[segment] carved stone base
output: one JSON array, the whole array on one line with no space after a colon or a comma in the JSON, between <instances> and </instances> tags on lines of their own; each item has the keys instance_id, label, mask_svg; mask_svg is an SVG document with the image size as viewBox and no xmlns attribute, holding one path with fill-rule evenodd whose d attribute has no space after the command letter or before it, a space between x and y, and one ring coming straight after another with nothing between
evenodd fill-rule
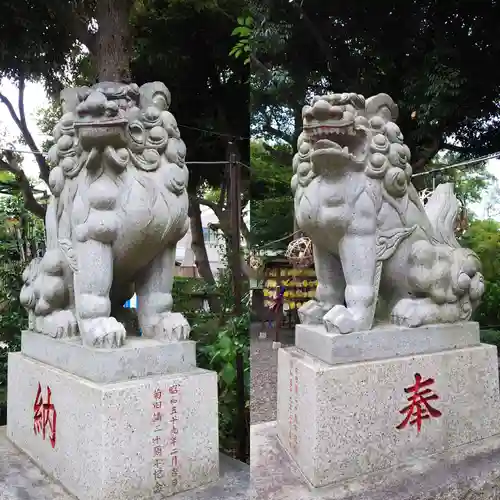
<instances>
[{"instance_id":1,"label":"carved stone base","mask_svg":"<svg viewBox=\"0 0 500 500\"><path fill-rule=\"evenodd\" d=\"M451 448L480 440L500 433L500 406L497 353L495 346L480 346L374 361L329 365L295 347L280 350L278 356L278 438L309 483L315 487L327 486L335 482L397 466L414 459L445 451ZM436 396L427 401L431 409L422 401L412 409L412 416L401 426L408 414L405 410L414 394L409 388L420 381L421 387L418 391L423 397ZM424 417L419 430L415 418L419 407ZM398 334L412 336L412 330Z\"/></svg>"},{"instance_id":2,"label":"carved stone base","mask_svg":"<svg viewBox=\"0 0 500 500\"><path fill-rule=\"evenodd\" d=\"M317 325L297 324L295 332L295 345L299 348L312 356L332 365L349 363L359 361L367 361L434 352L450 349L476 346L480 345L479 323L474 322L465 323L432 325L410 329L389 324L378 326L371 330L351 333L347 335L328 332L324 325Z\"/></svg>"},{"instance_id":3,"label":"carved stone base","mask_svg":"<svg viewBox=\"0 0 500 500\"><path fill-rule=\"evenodd\" d=\"M219 468L217 378L215 373L196 368L181 374L170 374L145 377L133 380L103 384L95 383L28 357L22 353L9 354L8 375L8 413L7 436L44 471L56 479L71 493L81 500L141 500L162 498L218 480Z\"/></svg>"},{"instance_id":4,"label":"carved stone base","mask_svg":"<svg viewBox=\"0 0 500 500\"><path fill-rule=\"evenodd\" d=\"M29 357L97 383L106 383L136 379L142 377L168 373L180 373L188 371L196 366L195 341L184 341L167 343L155 340L138 337L128 337L124 346L119 349L93 349L82 345L81 338L77 337L69 339L55 339L48 336L28 331L23 331L21 351Z\"/></svg>"}]
</instances>

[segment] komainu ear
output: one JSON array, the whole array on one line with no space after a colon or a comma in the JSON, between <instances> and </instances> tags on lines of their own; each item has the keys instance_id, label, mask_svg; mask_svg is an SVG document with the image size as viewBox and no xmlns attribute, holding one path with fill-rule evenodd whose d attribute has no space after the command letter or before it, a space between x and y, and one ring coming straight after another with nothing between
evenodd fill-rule
<instances>
[{"instance_id":1,"label":"komainu ear","mask_svg":"<svg viewBox=\"0 0 500 500\"><path fill-rule=\"evenodd\" d=\"M398 115L398 106L394 102L390 96L384 93L380 93L367 99L365 105L365 116L369 119L376 115L380 116L387 122L391 121L396 122Z\"/></svg>"},{"instance_id":2,"label":"komainu ear","mask_svg":"<svg viewBox=\"0 0 500 500\"><path fill-rule=\"evenodd\" d=\"M88 91L88 87L73 87L63 89L60 93L60 101L63 112L63 114L70 113L75 113L76 108L83 98Z\"/></svg>"},{"instance_id":3,"label":"komainu ear","mask_svg":"<svg viewBox=\"0 0 500 500\"><path fill-rule=\"evenodd\" d=\"M171 93L164 83L160 82L150 82L145 84L144 84L139 88L140 96L140 105L143 110L152 105L157 106L161 111L165 111L169 109L171 104Z\"/></svg>"}]
</instances>

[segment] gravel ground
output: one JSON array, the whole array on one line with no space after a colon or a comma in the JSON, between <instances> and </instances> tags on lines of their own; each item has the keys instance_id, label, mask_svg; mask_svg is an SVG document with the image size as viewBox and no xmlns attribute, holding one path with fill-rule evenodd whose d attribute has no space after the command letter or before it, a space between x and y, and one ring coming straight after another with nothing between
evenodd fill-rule
<instances>
[{"instance_id":1,"label":"gravel ground","mask_svg":"<svg viewBox=\"0 0 500 500\"><path fill-rule=\"evenodd\" d=\"M276 418L276 398L277 376L277 350L272 350L272 344L274 336L271 333L271 338L263 339L258 338L260 330L260 323L258 324L253 324L251 328L251 392L250 396L251 424L275 420ZM283 346L294 344L294 334L293 330L282 330L280 333L280 340Z\"/></svg>"}]
</instances>

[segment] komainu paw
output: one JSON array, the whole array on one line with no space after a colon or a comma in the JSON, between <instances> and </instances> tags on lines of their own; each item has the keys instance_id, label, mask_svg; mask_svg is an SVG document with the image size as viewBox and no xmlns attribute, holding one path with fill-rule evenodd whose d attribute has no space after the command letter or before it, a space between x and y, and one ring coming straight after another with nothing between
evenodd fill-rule
<instances>
[{"instance_id":1,"label":"komainu paw","mask_svg":"<svg viewBox=\"0 0 500 500\"><path fill-rule=\"evenodd\" d=\"M81 332L83 343L89 347L100 348L112 348L121 347L124 343L126 332L124 326L112 317L102 317L84 320L82 322L84 331Z\"/></svg>"},{"instance_id":2,"label":"komainu paw","mask_svg":"<svg viewBox=\"0 0 500 500\"><path fill-rule=\"evenodd\" d=\"M350 333L356 329L357 324L350 311L344 305L335 305L328 313L324 315L323 320L325 327L328 332L345 334Z\"/></svg>"},{"instance_id":3,"label":"komainu paw","mask_svg":"<svg viewBox=\"0 0 500 500\"><path fill-rule=\"evenodd\" d=\"M70 338L78 335L78 328L76 319L73 312L70 310L61 310L59 311L55 311L44 318L44 333L54 338Z\"/></svg>"},{"instance_id":4,"label":"komainu paw","mask_svg":"<svg viewBox=\"0 0 500 500\"><path fill-rule=\"evenodd\" d=\"M143 326L142 330L145 337L172 342L186 340L188 339L190 332L190 328L189 324L183 315L177 312L171 312L157 315L150 321L148 326Z\"/></svg>"},{"instance_id":5,"label":"komainu paw","mask_svg":"<svg viewBox=\"0 0 500 500\"><path fill-rule=\"evenodd\" d=\"M317 324L321 323L325 312L324 310L318 302L314 300L310 300L305 303L298 309L298 313L301 323L306 324Z\"/></svg>"}]
</instances>

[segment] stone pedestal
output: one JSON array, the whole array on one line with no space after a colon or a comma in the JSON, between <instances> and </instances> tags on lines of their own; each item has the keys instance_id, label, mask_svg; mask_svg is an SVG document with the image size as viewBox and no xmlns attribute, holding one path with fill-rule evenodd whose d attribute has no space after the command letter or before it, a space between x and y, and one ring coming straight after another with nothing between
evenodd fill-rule
<instances>
[{"instance_id":1,"label":"stone pedestal","mask_svg":"<svg viewBox=\"0 0 500 500\"><path fill-rule=\"evenodd\" d=\"M216 374L194 367L194 342L189 342L160 346L149 345L154 342L135 338L125 348L106 351L90 350L73 341L64 341L28 332L23 334L23 352L9 355L8 386L8 414L7 437L33 459L38 466L57 480L71 493L81 500L142 500L167 497L217 480L219 472L217 381Z\"/></svg>"},{"instance_id":2,"label":"stone pedestal","mask_svg":"<svg viewBox=\"0 0 500 500\"><path fill-rule=\"evenodd\" d=\"M402 465L408 462L500 434L500 407L497 354L496 347L480 344L478 326L469 323L412 329L379 328L353 337L330 334L318 328L301 325L298 329L298 343L302 348L293 347L280 350L278 358L278 408L277 431L280 442L311 486L321 487L359 476ZM365 341L371 346L369 350L364 349ZM312 342L306 342L308 333Z\"/></svg>"}]
</instances>

